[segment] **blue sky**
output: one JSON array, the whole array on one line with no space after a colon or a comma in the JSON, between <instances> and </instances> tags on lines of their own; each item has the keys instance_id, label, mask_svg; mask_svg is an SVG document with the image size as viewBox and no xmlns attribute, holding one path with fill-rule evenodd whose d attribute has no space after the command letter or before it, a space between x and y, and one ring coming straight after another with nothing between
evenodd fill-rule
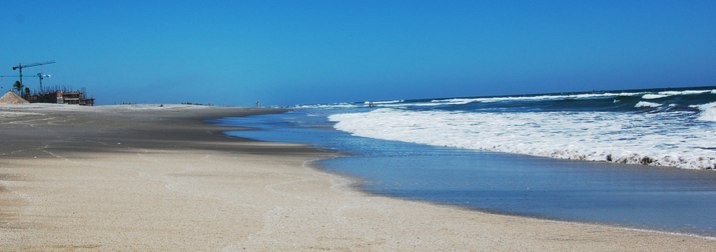
<instances>
[{"instance_id":1,"label":"blue sky","mask_svg":"<svg viewBox=\"0 0 716 252\"><path fill-rule=\"evenodd\" d=\"M284 105L354 101L534 93L591 90L716 85L716 1L320 1L80 1L28 1L0 2L0 24L4 25L0 48L0 75L18 74L10 69L16 64L56 60L56 64L25 69L25 74L48 73L54 75L42 84L84 88L102 104L127 102L146 103L165 103L190 102L248 106L259 100L266 105ZM14 78L1 78L0 91L9 90ZM38 86L38 78L26 78L24 83L32 89Z\"/></svg>"}]
</instances>

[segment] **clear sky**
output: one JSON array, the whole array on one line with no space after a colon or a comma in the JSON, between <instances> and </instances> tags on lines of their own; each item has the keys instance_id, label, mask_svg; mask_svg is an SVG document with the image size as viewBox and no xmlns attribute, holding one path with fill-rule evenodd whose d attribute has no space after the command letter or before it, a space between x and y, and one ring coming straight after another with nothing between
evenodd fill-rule
<instances>
[{"instance_id":1,"label":"clear sky","mask_svg":"<svg viewBox=\"0 0 716 252\"><path fill-rule=\"evenodd\" d=\"M605 0L585 1L387 1L310 0L260 1L105 1L101 0L7 1L0 2L0 22L4 31L0 40L0 75L18 74L10 69L16 64L56 60L56 64L25 69L25 74L48 73L54 77L44 80L43 85L83 87L102 104L127 102L146 103L164 103L191 102L248 106L259 100L266 105L286 105L334 102L596 90L716 85L716 1L679 0L609 1ZM9 90L14 78L1 78L0 91ZM24 78L25 84L32 88L38 87L38 78Z\"/></svg>"}]
</instances>

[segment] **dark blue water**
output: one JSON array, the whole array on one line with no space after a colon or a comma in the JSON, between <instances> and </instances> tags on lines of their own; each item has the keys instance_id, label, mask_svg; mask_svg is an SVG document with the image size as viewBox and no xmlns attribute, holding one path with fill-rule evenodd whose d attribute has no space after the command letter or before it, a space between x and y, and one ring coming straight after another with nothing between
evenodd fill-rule
<instances>
[{"instance_id":1,"label":"dark blue water","mask_svg":"<svg viewBox=\"0 0 716 252\"><path fill-rule=\"evenodd\" d=\"M375 107L399 107L415 111L426 110L497 112L559 112L570 111L575 112L584 111L593 112L598 111L617 112L654 112L683 111L696 112L700 110L692 106L716 102L716 86L649 89L580 92L519 95L501 96L480 96L474 97L398 100L387 102L376 102L371 104ZM351 102L349 103L326 104L319 107L365 107L368 102ZM642 101L646 101L662 105L658 107L639 107L634 105ZM314 108L318 105L308 105L304 107Z\"/></svg>"},{"instance_id":2,"label":"dark blue water","mask_svg":"<svg viewBox=\"0 0 716 252\"><path fill-rule=\"evenodd\" d=\"M227 132L231 135L266 141L306 143L322 148L348 154L344 157L320 161L319 166L328 171L360 178L362 182L359 186L362 190L377 194L458 206L486 211L543 218L606 224L638 228L690 233L716 237L716 218L710 216L716 212L716 172L605 163L558 160L519 155L446 148L358 137L334 130L326 116L337 111L318 109L304 109L283 114L221 119L214 123L251 127L257 130ZM352 109L359 112L367 109Z\"/></svg>"}]
</instances>

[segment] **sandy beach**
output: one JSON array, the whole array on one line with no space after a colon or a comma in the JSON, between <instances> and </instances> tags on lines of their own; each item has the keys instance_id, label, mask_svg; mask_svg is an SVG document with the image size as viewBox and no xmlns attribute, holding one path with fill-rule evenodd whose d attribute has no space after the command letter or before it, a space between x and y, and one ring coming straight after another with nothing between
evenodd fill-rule
<instances>
[{"instance_id":1,"label":"sandy beach","mask_svg":"<svg viewBox=\"0 0 716 252\"><path fill-rule=\"evenodd\" d=\"M223 117L282 112L280 110L191 106L117 106L81 107L46 105L2 105L0 111L0 251L63 251L86 250L156 251L284 251L288 250L425 251L445 250L500 251L716 251L716 240L702 237L493 214L371 195L356 190L351 179L324 172L311 166L311 160L334 157L334 154L295 144L259 142L228 137L221 132L230 128L206 124L203 120Z\"/></svg>"}]
</instances>

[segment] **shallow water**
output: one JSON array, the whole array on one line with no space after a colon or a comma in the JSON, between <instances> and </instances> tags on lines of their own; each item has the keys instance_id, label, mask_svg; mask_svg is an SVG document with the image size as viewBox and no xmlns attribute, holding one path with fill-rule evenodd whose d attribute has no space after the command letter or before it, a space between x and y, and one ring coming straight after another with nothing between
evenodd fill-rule
<instances>
[{"instance_id":1,"label":"shallow water","mask_svg":"<svg viewBox=\"0 0 716 252\"><path fill-rule=\"evenodd\" d=\"M716 219L710 215L716 212L716 172L634 165L622 165L600 162L569 161L518 155L439 147L359 137L335 130L325 117L331 112L324 110L301 110L283 114L221 119L214 123L239 125L261 129L248 131L233 131L226 134L260 140L307 143L323 148L351 154L345 157L320 161L320 166L329 171L362 178L361 189L372 193L458 206L495 212L562 220L602 223L630 227L699 234L716 237Z\"/></svg>"}]
</instances>

